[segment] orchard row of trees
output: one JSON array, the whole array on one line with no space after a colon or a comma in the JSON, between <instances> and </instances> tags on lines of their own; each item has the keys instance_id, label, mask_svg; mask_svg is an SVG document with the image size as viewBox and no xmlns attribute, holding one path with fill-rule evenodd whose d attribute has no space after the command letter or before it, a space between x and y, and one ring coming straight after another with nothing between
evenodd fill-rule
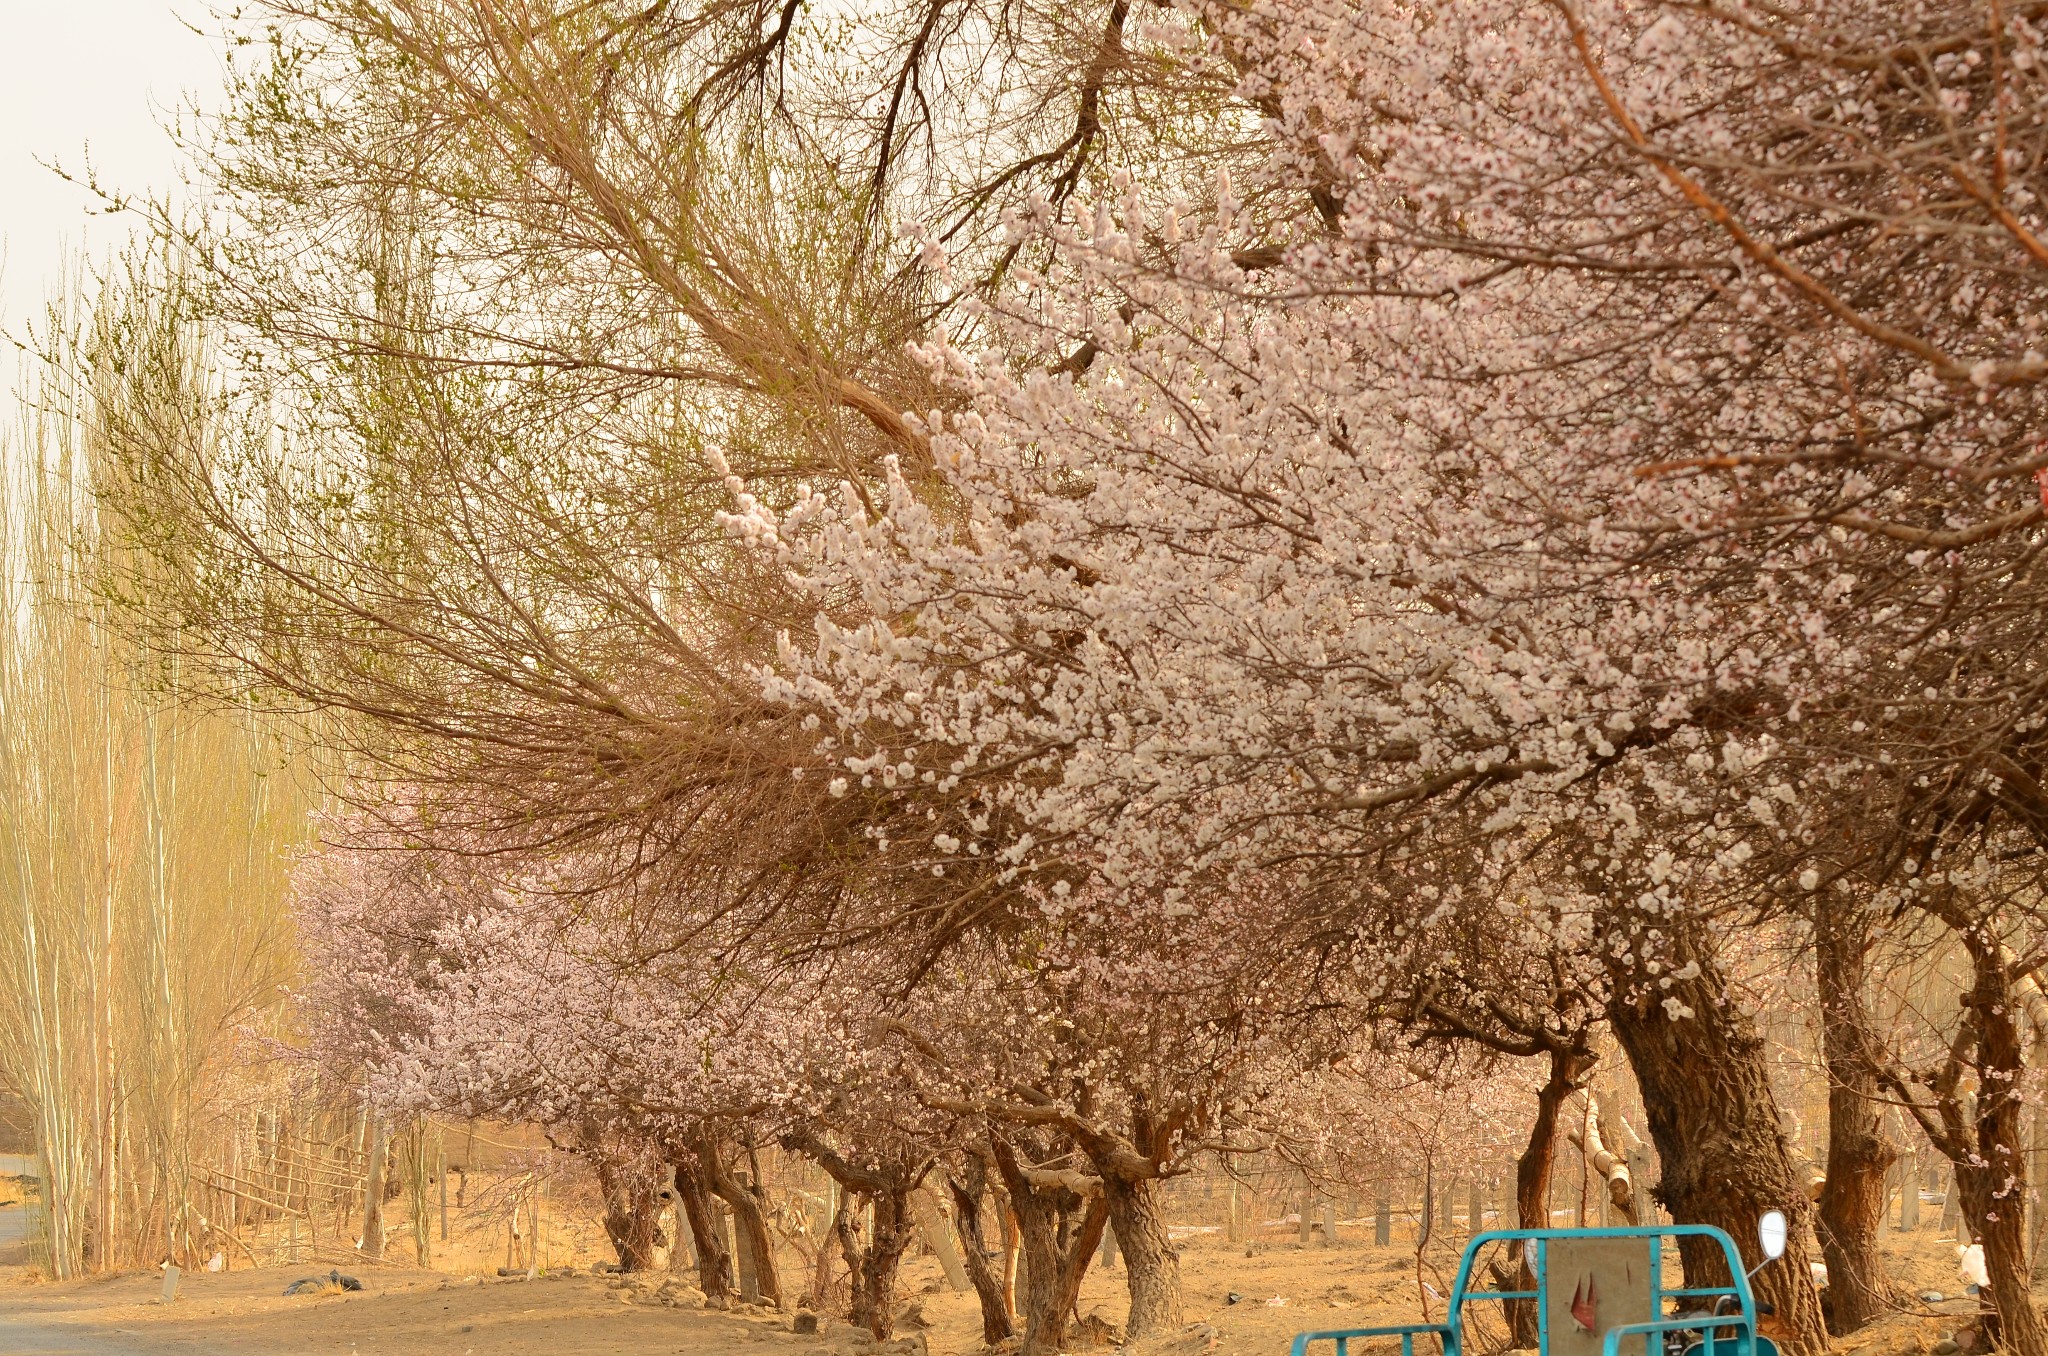
<instances>
[{"instance_id":1,"label":"orchard row of trees","mask_svg":"<svg viewBox=\"0 0 2048 1356\"><path fill-rule=\"evenodd\" d=\"M300 886L322 1062L390 1107L538 1119L603 1162L672 1163L709 1294L732 1285L707 1202L761 1238L744 1148L772 1141L819 1162L867 1212L842 1218L859 1320L886 1334L911 1187L942 1173L968 1230L997 1182L1024 1238L1027 1349L1053 1351L1104 1230L1127 1259L1134 1339L1183 1318L1158 1184L1206 1153L1337 1153L1412 1070L1534 1086L1517 1198L1537 1223L1561 1116L1628 1199L1581 1091L1626 1065L1659 1160L1658 1202L1747 1242L1765 1209L1793 1216L1792 1249L1757 1279L1800 1351L1826 1342L1808 1259L1826 1257L1834 1328L1865 1324L1888 1300L1876 1253L1895 1107L1953 1167L2005 1343L2048 1353L2029 1289L2027 1120L2043 1038L2044 548L2044 16L2031 4L1497 0L1470 3L908 0L847 15L747 0L680 5L534 0L269 0L235 22L228 107L190 139L203 215L132 204L154 227L74 348L113 543L103 591L185 688L330 719L347 752L346 805ZM1810 1208L1757 1025L1755 976L1810 973L1831 1090L1824 1191ZM979 1279L991 1341L1009 1326Z\"/></svg>"}]
</instances>

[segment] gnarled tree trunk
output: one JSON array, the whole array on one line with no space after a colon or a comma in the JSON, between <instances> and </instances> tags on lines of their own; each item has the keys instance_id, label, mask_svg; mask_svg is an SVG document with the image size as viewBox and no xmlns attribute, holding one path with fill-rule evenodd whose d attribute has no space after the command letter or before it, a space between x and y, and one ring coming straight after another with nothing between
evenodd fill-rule
<instances>
[{"instance_id":1,"label":"gnarled tree trunk","mask_svg":"<svg viewBox=\"0 0 2048 1356\"><path fill-rule=\"evenodd\" d=\"M1516 1204L1519 1229L1549 1228L1549 1185L1554 1165L1559 1116L1563 1105L1581 1085L1594 1060L1584 1051L1552 1049L1548 1079L1538 1092L1537 1108L1527 1143L1516 1164ZM1539 1318L1534 1301L1512 1300L1504 1304L1514 1347L1531 1350L1538 1346ZM1532 1289L1535 1279L1523 1259L1524 1249L1519 1242L1509 1244L1509 1260L1519 1266L1513 1289Z\"/></svg>"},{"instance_id":2,"label":"gnarled tree trunk","mask_svg":"<svg viewBox=\"0 0 2048 1356\"><path fill-rule=\"evenodd\" d=\"M666 1243L659 1225L663 1203L656 1184L641 1174L624 1170L607 1155L600 1153L590 1156L604 1204L603 1224L623 1271L640 1271L652 1268L656 1251Z\"/></svg>"},{"instance_id":3,"label":"gnarled tree trunk","mask_svg":"<svg viewBox=\"0 0 2048 1356\"><path fill-rule=\"evenodd\" d=\"M895 1285L901 1258L913 1238L914 1228L908 1197L922 1180L930 1159L882 1158L857 1161L841 1153L809 1129L797 1128L782 1136L783 1147L806 1155L821 1166L843 1190L869 1202L871 1219L864 1246L853 1243L857 1227L846 1209L836 1225L851 1273L850 1321L867 1329L876 1340L885 1340L893 1333Z\"/></svg>"},{"instance_id":4,"label":"gnarled tree trunk","mask_svg":"<svg viewBox=\"0 0 2048 1356\"><path fill-rule=\"evenodd\" d=\"M1818 1204L1816 1233L1828 1271L1828 1327L1836 1335L1857 1331L1887 1311L1890 1289L1883 1275L1878 1247L1886 1207L1885 1177L1899 1152L1886 1134L1878 1101L1881 1060L1864 997L1869 940L1866 917L1859 906L1833 896L1816 901L1814 924L1817 991L1821 1009L1823 1058L1830 1080L1827 1172Z\"/></svg>"},{"instance_id":5,"label":"gnarled tree trunk","mask_svg":"<svg viewBox=\"0 0 2048 1356\"><path fill-rule=\"evenodd\" d=\"M1114 1229L1124 1257L1130 1305L1126 1331L1128 1341L1173 1332L1184 1326L1179 1253L1172 1245L1155 1177L1127 1177L1111 1171L1102 1173L1102 1188L1110 1226Z\"/></svg>"},{"instance_id":6,"label":"gnarled tree trunk","mask_svg":"<svg viewBox=\"0 0 2048 1356\"><path fill-rule=\"evenodd\" d=\"M1962 1002L1964 1022L1975 1051L1974 1065L1980 1085L1972 1107L1957 1090L1957 1077L1948 1078L1940 1108L1940 1134L1929 1134L1953 1161L1961 1210L1983 1250L1991 1301L1997 1313L1986 1316L1987 1336L2022 1356L2044 1356L2048 1351L2048 1331L2031 1299L2031 1261L2024 1220L2029 1185L2021 1131L2023 1106L2020 1096L2024 1050L2004 950L1986 941L1980 930L1963 936L1972 956L1975 982Z\"/></svg>"},{"instance_id":7,"label":"gnarled tree trunk","mask_svg":"<svg viewBox=\"0 0 2048 1356\"><path fill-rule=\"evenodd\" d=\"M1135 1097L1129 1112L1129 1136L1096 1125L1070 1124L1068 1128L1099 1179L1108 1217L1123 1256L1130 1302L1125 1339L1132 1341L1177 1331L1184 1325L1179 1253L1172 1245L1159 1195L1159 1182L1173 1153L1179 1123L1174 1116L1157 1113Z\"/></svg>"},{"instance_id":8,"label":"gnarled tree trunk","mask_svg":"<svg viewBox=\"0 0 2048 1356\"><path fill-rule=\"evenodd\" d=\"M674 1183L683 1215L690 1229L697 1265L699 1284L709 1303L719 1307L729 1303L733 1293L733 1266L724 1237L724 1233L712 1204L712 1193L702 1178L702 1173L694 1153L686 1153L674 1166Z\"/></svg>"},{"instance_id":9,"label":"gnarled tree trunk","mask_svg":"<svg viewBox=\"0 0 2048 1356\"><path fill-rule=\"evenodd\" d=\"M780 1305L782 1297L766 1217L755 1183L731 1172L724 1164L717 1142L708 1136L700 1136L692 1145L703 1168L705 1185L723 1201L732 1212L739 1247L747 1250L752 1267L740 1267L744 1302ZM750 1273L753 1284L750 1291L744 1287Z\"/></svg>"},{"instance_id":10,"label":"gnarled tree trunk","mask_svg":"<svg viewBox=\"0 0 2048 1356\"><path fill-rule=\"evenodd\" d=\"M912 1239L913 1225L908 1202L910 1187L894 1183L874 1193L871 1199L871 1227L866 1244L850 1261L853 1268L850 1321L866 1328L877 1341L887 1340L893 1334L895 1285L901 1258Z\"/></svg>"},{"instance_id":11,"label":"gnarled tree trunk","mask_svg":"<svg viewBox=\"0 0 2048 1356\"><path fill-rule=\"evenodd\" d=\"M1763 1213L1779 1209L1791 1225L1785 1255L1756 1273L1752 1283L1760 1297L1774 1306L1781 1344L1797 1353L1823 1351L1827 1337L1810 1271L1807 1239L1812 1207L1796 1178L1768 1077L1763 1042L1729 994L1701 929L1663 918L1664 946L1656 952L1666 967L1655 983L1632 971L1618 972L1609 1021L1634 1070L1663 1172L1656 1195L1678 1223L1712 1224L1731 1235L1748 1267L1762 1261L1756 1227ZM1722 1251L1705 1239L1683 1239L1680 1250L1688 1287L1724 1286L1730 1280ZM1648 947L1643 920L1629 919L1637 947Z\"/></svg>"},{"instance_id":12,"label":"gnarled tree trunk","mask_svg":"<svg viewBox=\"0 0 2048 1356\"><path fill-rule=\"evenodd\" d=\"M1016 1221L1025 1279L1021 1307L1025 1325L1022 1356L1055 1356L1065 1345L1069 1321L1075 1309L1082 1280L1101 1240L1109 1213L1098 1182L1075 1172L1049 1173L1028 1167L1012 1145L998 1136L992 1148L1008 1192Z\"/></svg>"},{"instance_id":13,"label":"gnarled tree trunk","mask_svg":"<svg viewBox=\"0 0 2048 1356\"><path fill-rule=\"evenodd\" d=\"M986 1191L986 1169L979 1158L970 1158L959 1177L948 1177L947 1184L954 1206L955 1227L962 1249L964 1266L979 1303L985 1344L992 1346L1015 1335L1001 1279L990 1265L980 1213Z\"/></svg>"}]
</instances>

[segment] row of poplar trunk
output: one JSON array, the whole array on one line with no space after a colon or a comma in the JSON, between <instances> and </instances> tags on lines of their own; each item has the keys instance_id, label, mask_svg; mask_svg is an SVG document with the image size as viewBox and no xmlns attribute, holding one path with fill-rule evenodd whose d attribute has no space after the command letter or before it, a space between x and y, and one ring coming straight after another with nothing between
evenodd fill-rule
<instances>
[{"instance_id":1,"label":"row of poplar trunk","mask_svg":"<svg viewBox=\"0 0 2048 1356\"><path fill-rule=\"evenodd\" d=\"M369 1116L261 1110L216 1118L166 1144L115 1139L83 1181L49 1175L50 1155L44 1156L43 1212L50 1217L76 1216L81 1234L71 1268L103 1272L167 1261L188 1268L205 1267L217 1255L229 1266L237 1256L257 1261L243 1228L291 1224L294 1238L302 1225L313 1253L338 1256L361 1248L357 1232L375 1176L373 1147L381 1149L382 1134ZM62 1260L52 1239L52 1262Z\"/></svg>"}]
</instances>

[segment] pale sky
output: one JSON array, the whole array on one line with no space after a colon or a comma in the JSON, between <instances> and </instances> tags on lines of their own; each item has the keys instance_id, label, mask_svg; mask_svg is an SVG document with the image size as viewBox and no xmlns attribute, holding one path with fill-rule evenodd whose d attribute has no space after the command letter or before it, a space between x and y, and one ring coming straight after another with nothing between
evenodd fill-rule
<instances>
[{"instance_id":1,"label":"pale sky","mask_svg":"<svg viewBox=\"0 0 2048 1356\"><path fill-rule=\"evenodd\" d=\"M84 247L97 257L128 236L132 226L121 217L93 216L89 194L39 166L38 158L82 175L88 151L99 180L128 192L167 191L177 183L177 157L159 124L194 96L210 107L222 82L218 47L180 23L180 16L203 30L211 27L206 0L0 0L0 262L0 324L18 338L23 320L39 312L62 274L68 252ZM14 363L0 358L0 408L12 408L15 384Z\"/></svg>"}]
</instances>

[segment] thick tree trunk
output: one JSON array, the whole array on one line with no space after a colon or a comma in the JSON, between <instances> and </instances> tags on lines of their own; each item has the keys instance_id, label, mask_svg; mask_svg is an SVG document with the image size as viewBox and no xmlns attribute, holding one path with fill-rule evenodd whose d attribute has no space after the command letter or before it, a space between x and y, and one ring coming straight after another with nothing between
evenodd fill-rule
<instances>
[{"instance_id":1,"label":"thick tree trunk","mask_svg":"<svg viewBox=\"0 0 2048 1356\"><path fill-rule=\"evenodd\" d=\"M674 1182L683 1215L688 1224L696 1257L700 1288L710 1303L718 1307L729 1303L733 1292L733 1266L712 1201L712 1194L704 1181L694 1154L687 1154L674 1167Z\"/></svg>"},{"instance_id":2,"label":"thick tree trunk","mask_svg":"<svg viewBox=\"0 0 2048 1356\"><path fill-rule=\"evenodd\" d=\"M1177 1332L1184 1326L1179 1255L1171 1241L1155 1178L1130 1180L1105 1172L1102 1180L1110 1227L1115 1230L1124 1258L1131 1307L1125 1330L1128 1341Z\"/></svg>"},{"instance_id":3,"label":"thick tree trunk","mask_svg":"<svg viewBox=\"0 0 2048 1356\"><path fill-rule=\"evenodd\" d=\"M1593 1062L1591 1056L1582 1052L1553 1050L1547 1082L1538 1090L1537 1110L1525 1148L1517 1160L1515 1194L1518 1227L1522 1229L1550 1228L1549 1197L1560 1113L1567 1100L1577 1091ZM1534 1301L1506 1301L1504 1305L1515 1348L1532 1350L1538 1346L1539 1318ZM1519 1266L1514 1289L1528 1289L1534 1286L1534 1277L1522 1259L1524 1249L1518 1241L1509 1245L1509 1260Z\"/></svg>"},{"instance_id":4,"label":"thick tree trunk","mask_svg":"<svg viewBox=\"0 0 2048 1356\"><path fill-rule=\"evenodd\" d=\"M1028 1169L1009 1144L998 1141L994 1146L998 1167L1007 1185L1024 1275L1018 1305L1025 1324L1021 1356L1056 1356L1063 1348L1084 1275L1100 1243L1109 1214L1097 1184L1071 1175L1052 1181Z\"/></svg>"},{"instance_id":5,"label":"thick tree trunk","mask_svg":"<svg viewBox=\"0 0 2048 1356\"><path fill-rule=\"evenodd\" d=\"M699 1162L705 1165L705 1184L732 1212L738 1247L746 1251L744 1260L752 1263L751 1269L742 1264L740 1275L744 1302L780 1306L782 1298L770 1235L760 1197L753 1182L726 1169L716 1141L704 1136L693 1144Z\"/></svg>"},{"instance_id":6,"label":"thick tree trunk","mask_svg":"<svg viewBox=\"0 0 2048 1356\"><path fill-rule=\"evenodd\" d=\"M2016 1197L2006 1190L2004 1174L1983 1168L1958 1168L1958 1187L1963 1213L1974 1222L1990 1286L1990 1310L1985 1317L1986 1335L2006 1349L2027 1356L2038 1356L2047 1349L2041 1316L2030 1299L2030 1270L2022 1211L2015 1207Z\"/></svg>"},{"instance_id":7,"label":"thick tree trunk","mask_svg":"<svg viewBox=\"0 0 2048 1356\"><path fill-rule=\"evenodd\" d=\"M386 1161L388 1157L389 1124L382 1114L374 1116L370 1147L368 1151L364 1195L364 1215L359 1249L364 1256L375 1259L382 1258L385 1238L383 1210L385 1191Z\"/></svg>"},{"instance_id":8,"label":"thick tree trunk","mask_svg":"<svg viewBox=\"0 0 2048 1356\"><path fill-rule=\"evenodd\" d=\"M850 1321L866 1328L877 1341L887 1339L893 1331L895 1288L901 1257L913 1239L914 1227L908 1199L923 1177L929 1161L921 1159L887 1159L865 1162L849 1159L808 1128L797 1128L783 1135L783 1147L805 1154L820 1165L844 1191L869 1202L871 1219L864 1247L854 1248L854 1209L843 1207L836 1228L846 1252L851 1282Z\"/></svg>"},{"instance_id":9,"label":"thick tree trunk","mask_svg":"<svg viewBox=\"0 0 2048 1356\"><path fill-rule=\"evenodd\" d=\"M1823 1060L1829 1076L1829 1136L1825 1183L1818 1202L1816 1231L1828 1273L1828 1329L1839 1336L1858 1330L1888 1311L1890 1289L1883 1275L1879 1247L1886 1205L1885 1177L1899 1152L1886 1133L1879 1102L1880 1053L1865 1002L1868 945L1867 921L1858 906L1823 901L1817 906L1814 926L1817 991L1821 1007Z\"/></svg>"},{"instance_id":10,"label":"thick tree trunk","mask_svg":"<svg viewBox=\"0 0 2048 1356\"><path fill-rule=\"evenodd\" d=\"M2021 1356L2048 1355L2048 1331L2031 1299L2031 1260L2025 1231L2025 1204L2029 1189L2022 1133L2023 1104L2018 1096L2023 1072L2023 1047L2002 953L1972 948L1976 980L1964 1001L1965 1019L1976 1037L1976 1070L1981 1086L1972 1106L1954 1095L1943 1111L1949 1150L1970 1144L1974 1153L1952 1153L1962 1214L1981 1245L1995 1317L1987 1316L1987 1336ZM1965 1108L1974 1118L1964 1123Z\"/></svg>"},{"instance_id":11,"label":"thick tree trunk","mask_svg":"<svg viewBox=\"0 0 2048 1356\"><path fill-rule=\"evenodd\" d=\"M655 1185L638 1174L624 1173L604 1154L596 1154L591 1159L604 1204L603 1224L624 1272L652 1269L656 1251L666 1243L658 1226L663 1205Z\"/></svg>"},{"instance_id":12,"label":"thick tree trunk","mask_svg":"<svg viewBox=\"0 0 2048 1356\"><path fill-rule=\"evenodd\" d=\"M848 1196L835 1182L832 1191L833 1200L831 1218L819 1242L811 1290L812 1302L819 1312L829 1309L832 1291L832 1246L838 1242L844 1251L846 1234L850 1226L848 1215Z\"/></svg>"},{"instance_id":13,"label":"thick tree trunk","mask_svg":"<svg viewBox=\"0 0 2048 1356\"><path fill-rule=\"evenodd\" d=\"M912 1239L913 1223L908 1206L909 1188L899 1185L872 1195L872 1226L865 1246L853 1261L851 1322L866 1329L878 1342L887 1340L893 1335L895 1286L901 1258Z\"/></svg>"},{"instance_id":14,"label":"thick tree trunk","mask_svg":"<svg viewBox=\"0 0 2048 1356\"><path fill-rule=\"evenodd\" d=\"M855 1193L842 1190L832 1230L832 1239L836 1242L847 1270L849 1295L848 1310L850 1316L855 1302L854 1295L861 1269L861 1247L858 1236L861 1228L859 1217L864 1207L861 1197Z\"/></svg>"},{"instance_id":15,"label":"thick tree trunk","mask_svg":"<svg viewBox=\"0 0 2048 1356\"><path fill-rule=\"evenodd\" d=\"M1736 1005L1698 931L1666 921L1666 986L1619 973L1609 1021L1634 1070L1663 1171L1656 1195L1677 1223L1715 1224L1731 1236L1749 1267L1762 1260L1756 1235L1758 1221L1767 1210L1783 1211L1791 1227L1786 1253L1752 1279L1758 1295L1774 1307L1781 1345L1799 1354L1823 1351L1827 1340L1811 1275L1807 1242L1812 1207L1795 1177L1765 1065L1763 1042ZM1726 1285L1730 1279L1720 1248L1689 1238L1680 1245L1686 1283L1691 1287Z\"/></svg>"},{"instance_id":16,"label":"thick tree trunk","mask_svg":"<svg viewBox=\"0 0 2048 1356\"><path fill-rule=\"evenodd\" d=\"M993 1346L1015 1335L1000 1279L991 1267L984 1239L981 1211L986 1188L984 1169L979 1161L972 1161L959 1179L949 1177L947 1183L954 1205L955 1226L963 1253L963 1263L980 1305L985 1344Z\"/></svg>"}]
</instances>

